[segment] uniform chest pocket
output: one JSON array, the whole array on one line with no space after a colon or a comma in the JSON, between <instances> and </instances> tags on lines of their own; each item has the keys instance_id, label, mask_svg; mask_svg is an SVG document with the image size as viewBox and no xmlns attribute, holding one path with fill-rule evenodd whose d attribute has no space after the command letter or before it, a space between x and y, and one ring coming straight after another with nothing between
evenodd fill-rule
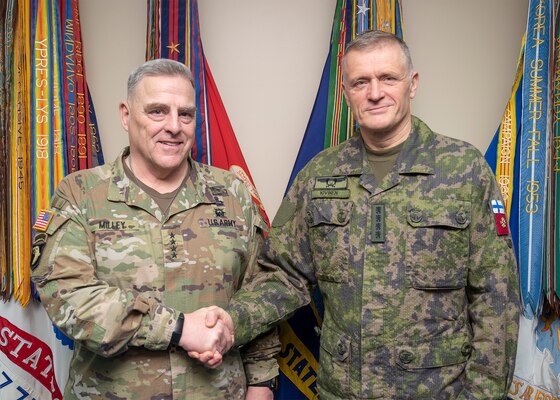
<instances>
[{"instance_id":1,"label":"uniform chest pocket","mask_svg":"<svg viewBox=\"0 0 560 400\"><path fill-rule=\"evenodd\" d=\"M131 221L113 221L105 219L90 219L89 224L94 236L94 240L96 263L96 272L100 278L112 284L119 285L125 282L139 282L143 271L148 271L153 268L154 262L153 240L149 235L150 228L141 228Z\"/></svg>"},{"instance_id":2,"label":"uniform chest pocket","mask_svg":"<svg viewBox=\"0 0 560 400\"><path fill-rule=\"evenodd\" d=\"M309 228L310 245L316 270L315 272L317 279L332 282L348 282L348 270L350 250L350 225L353 203L349 201L339 201L318 199L312 201L306 212L306 221Z\"/></svg>"},{"instance_id":3,"label":"uniform chest pocket","mask_svg":"<svg viewBox=\"0 0 560 400\"><path fill-rule=\"evenodd\" d=\"M441 200L415 201L407 205L407 240L406 259L407 271L413 287L420 289L454 289L461 288L466 286L469 253L469 226L471 217L470 212L471 207L470 202L457 200Z\"/></svg>"}]
</instances>

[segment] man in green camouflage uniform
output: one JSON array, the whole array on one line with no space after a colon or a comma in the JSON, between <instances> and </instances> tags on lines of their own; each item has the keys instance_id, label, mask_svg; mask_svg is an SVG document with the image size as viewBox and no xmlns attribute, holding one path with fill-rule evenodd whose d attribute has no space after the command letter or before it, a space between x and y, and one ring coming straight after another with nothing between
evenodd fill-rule
<instances>
[{"instance_id":1,"label":"man in green camouflage uniform","mask_svg":"<svg viewBox=\"0 0 560 400\"><path fill-rule=\"evenodd\" d=\"M323 297L325 311L320 340L320 365L318 375L318 391L321 399L505 399L514 369L519 309L518 274L506 220L499 206L501 196L492 173L480 152L467 143L437 134L410 112L410 101L415 96L418 79L405 44L393 35L381 32L366 32L348 45L343 61L344 89L346 98L360 127L360 133L339 146L323 151L300 172L286 196L273 222L259 261L261 271L243 290L236 293L228 309L231 319L224 312L214 312L212 317L233 324L236 345L242 344L286 318L296 309L310 302L310 293L317 285Z\"/></svg>"},{"instance_id":2,"label":"man in green camouflage uniform","mask_svg":"<svg viewBox=\"0 0 560 400\"><path fill-rule=\"evenodd\" d=\"M219 351L231 344L231 332L219 323L217 334L208 329L196 330L198 318L204 320L205 314L192 312L198 308L214 305L225 306L251 273L261 246L266 225L243 182L228 172L195 162L189 156L194 139L195 119L195 93L191 72L182 64L171 60L155 60L143 64L129 76L127 101L120 104L122 125L129 135L130 143L113 163L69 175L59 185L48 209L42 215L47 224L37 224L35 247L41 254L33 263L33 278L49 316L61 330L76 342L64 399L242 399L273 398L268 387L246 387L275 378L278 373L273 355L279 350L278 337L272 334L243 349L218 356L211 369L188 356L186 351L207 348Z\"/></svg>"}]
</instances>

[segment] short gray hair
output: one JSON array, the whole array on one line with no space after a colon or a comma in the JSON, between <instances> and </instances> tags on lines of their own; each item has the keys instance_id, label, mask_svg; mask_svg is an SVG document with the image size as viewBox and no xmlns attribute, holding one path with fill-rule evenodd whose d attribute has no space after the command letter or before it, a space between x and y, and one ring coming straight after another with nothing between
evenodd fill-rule
<instances>
[{"instance_id":1,"label":"short gray hair","mask_svg":"<svg viewBox=\"0 0 560 400\"><path fill-rule=\"evenodd\" d=\"M346 55L351 51L361 51L376 48L388 44L397 44L401 49L409 73L412 73L413 69L413 64L409 49L405 42L397 36L388 32L377 30L370 30L362 33L347 44L342 59L342 67L344 72L345 66Z\"/></svg>"},{"instance_id":2,"label":"short gray hair","mask_svg":"<svg viewBox=\"0 0 560 400\"><path fill-rule=\"evenodd\" d=\"M139 82L146 76L178 76L186 78L193 86L195 86L193 77L191 71L185 64L169 59L156 59L147 61L132 71L128 77L127 88L127 95L130 100Z\"/></svg>"}]
</instances>

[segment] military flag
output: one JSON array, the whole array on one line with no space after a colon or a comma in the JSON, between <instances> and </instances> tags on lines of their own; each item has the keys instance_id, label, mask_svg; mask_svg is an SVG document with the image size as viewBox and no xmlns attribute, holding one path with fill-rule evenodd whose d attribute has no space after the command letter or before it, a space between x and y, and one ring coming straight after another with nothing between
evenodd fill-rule
<instances>
[{"instance_id":1,"label":"military flag","mask_svg":"<svg viewBox=\"0 0 560 400\"><path fill-rule=\"evenodd\" d=\"M4 102L2 140L3 144L2 175L6 183L1 187L10 189L3 192L2 212L7 216L2 219L3 235L0 243L2 258L2 271L0 291L5 300L13 298L25 305L31 300L31 287L29 269L31 260L32 225L41 211L47 207L58 182L69 172L94 166L104 162L92 104L89 100L83 60L77 0L34 0L32 1L3 3L6 8L2 16L10 20L3 26L12 27L4 41L5 47L3 69Z\"/></svg>"},{"instance_id":2,"label":"military flag","mask_svg":"<svg viewBox=\"0 0 560 400\"><path fill-rule=\"evenodd\" d=\"M560 249L560 201L559 193L560 187L560 19L558 16L559 6L556 0L556 13L554 43L554 68L552 74L553 80L552 87L553 85L551 104L552 129L549 150L549 155L550 159L548 171L550 175L550 181L549 194L547 198L548 212L548 233L547 250L545 253L548 269L545 275L544 285L545 295L548 302L552 307L556 315L560 315L560 274L558 270L558 264Z\"/></svg>"},{"instance_id":3,"label":"military flag","mask_svg":"<svg viewBox=\"0 0 560 400\"><path fill-rule=\"evenodd\" d=\"M354 124L353 117L343 97L342 84L341 58L346 44L360 33L367 30L374 29L387 31L403 37L401 3L397 0L337 0L328 55L323 71L317 95L305 133L288 184L288 189L299 171L320 151L343 142L352 135ZM311 399L317 396L317 379L319 348L319 335L322 322L322 300L318 291L313 296L313 305L301 309L288 321L280 325L280 336L282 344L282 350L278 358L281 372L276 399Z\"/></svg>"},{"instance_id":4,"label":"military flag","mask_svg":"<svg viewBox=\"0 0 560 400\"><path fill-rule=\"evenodd\" d=\"M13 32L16 19L14 15L14 5L12 0L6 1L0 3L0 113L0 248L3 243L7 243L10 235L8 217L9 209L8 205L9 191L7 186L8 178L10 172L8 160L8 154L9 139L8 135L11 117L10 111L11 97L10 85L11 77L11 69L13 56L10 49L13 45ZM7 249L0 251L0 295L3 299L10 295L11 281L11 265Z\"/></svg>"},{"instance_id":5,"label":"military flag","mask_svg":"<svg viewBox=\"0 0 560 400\"><path fill-rule=\"evenodd\" d=\"M269 221L259 196L221 99L204 54L200 33L197 0L148 0L148 19L146 59L167 58L182 62L191 69L194 78L197 107L195 142L192 151L192 156L195 160L224 169L232 171L246 184L255 203L268 225Z\"/></svg>"},{"instance_id":6,"label":"military flag","mask_svg":"<svg viewBox=\"0 0 560 400\"><path fill-rule=\"evenodd\" d=\"M5 339L0 347L0 398L62 398L60 388L64 385L73 344L50 323L42 306L34 299L30 279L30 267L38 255L32 247L32 225L41 226L47 216L50 199L58 183L67 173L104 163L93 106L87 88L82 48L78 0L41 0L19 1L2 1L0 7L2 22L0 30L2 37L0 79L1 122L0 129L0 264L1 268L0 292L4 301L0 306L0 329Z\"/></svg>"},{"instance_id":7,"label":"military flag","mask_svg":"<svg viewBox=\"0 0 560 400\"><path fill-rule=\"evenodd\" d=\"M560 98L558 53L557 0L530 0L526 30L523 39L511 96L507 104L499 127L486 153L486 159L494 171L503 196L519 267L522 310L515 372L509 395L510 399L543 398L557 398L560 394L560 352L558 344L559 323L558 316L559 305L555 287L557 233L558 228L556 195L558 164L557 144L558 98Z\"/></svg>"}]
</instances>

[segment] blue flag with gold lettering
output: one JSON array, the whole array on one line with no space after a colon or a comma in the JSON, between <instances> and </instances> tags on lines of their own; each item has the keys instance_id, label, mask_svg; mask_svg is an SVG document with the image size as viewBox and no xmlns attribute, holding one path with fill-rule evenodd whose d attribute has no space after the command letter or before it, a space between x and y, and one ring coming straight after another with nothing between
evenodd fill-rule
<instances>
[{"instance_id":1,"label":"blue flag with gold lettering","mask_svg":"<svg viewBox=\"0 0 560 400\"><path fill-rule=\"evenodd\" d=\"M494 171L503 196L509 220L519 268L522 310L520 321L517 356L513 380L508 395L509 399L556 399L560 394L560 350L558 338L560 327L556 271L557 231L560 227L557 220L558 209L556 191L558 175L560 170L558 166L560 137L557 133L560 114L560 87L559 83L560 58L554 56L558 51L558 29L556 17L558 10L558 0L530 0L526 32L524 36L511 96L503 115L501 123L486 153L486 159Z\"/></svg>"},{"instance_id":2,"label":"blue flag with gold lettering","mask_svg":"<svg viewBox=\"0 0 560 400\"><path fill-rule=\"evenodd\" d=\"M313 108L288 185L288 189L298 173L308 161L321 151L344 141L351 135L354 123L352 114L346 104L342 94L342 73L340 64L345 45L358 34L366 30L375 29L389 31L403 38L400 0L338 0L333 21L329 51ZM320 294L316 292L313 296L313 305L301 309L290 319L280 325L280 334L282 349L278 359L280 367L279 387L274 398L285 400L310 399L317 397L317 379L319 348L319 334L322 323L322 302Z\"/></svg>"},{"instance_id":3,"label":"blue flag with gold lettering","mask_svg":"<svg viewBox=\"0 0 560 400\"><path fill-rule=\"evenodd\" d=\"M551 134L552 102L549 94L553 84L550 65L554 51L554 0L531 0L529 6L528 21L511 98L507 105L499 128L486 154L486 159L495 172L505 203L513 236L520 271L521 297L524 315L528 317L539 316L542 309L543 299L543 278L547 269L547 231L550 206L548 202L550 152L549 141Z\"/></svg>"}]
</instances>

